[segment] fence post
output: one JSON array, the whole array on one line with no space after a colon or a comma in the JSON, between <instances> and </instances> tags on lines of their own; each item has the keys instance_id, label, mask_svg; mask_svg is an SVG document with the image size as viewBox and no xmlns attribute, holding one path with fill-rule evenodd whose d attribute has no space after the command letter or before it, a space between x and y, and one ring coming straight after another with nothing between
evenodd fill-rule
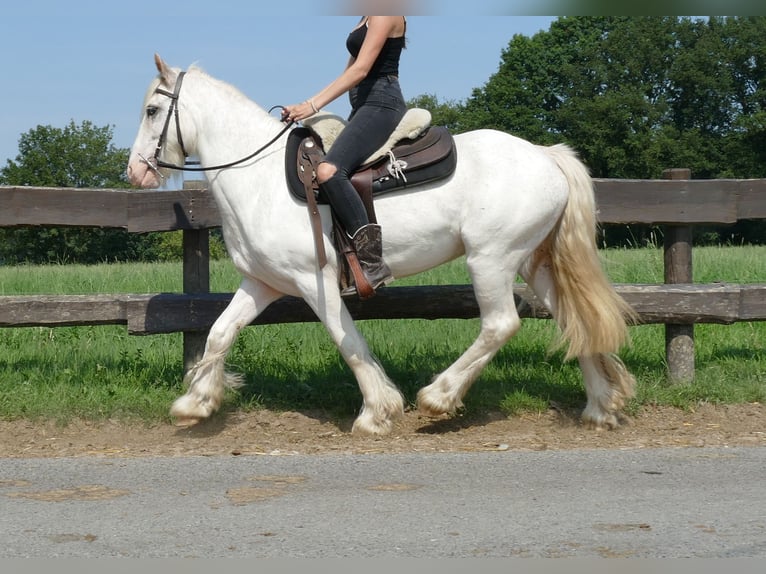
<instances>
[{"instance_id":1,"label":"fence post","mask_svg":"<svg viewBox=\"0 0 766 574\"><path fill-rule=\"evenodd\" d=\"M183 230L183 291L187 294L193 294L210 293L210 277L209 264L210 260L209 245L209 229L195 229L193 230ZM202 357L208 333L208 329L203 331L183 331L183 350L184 372L188 372ZM207 185L204 180L194 180L192 181L184 181L183 190L205 189Z\"/></svg>"},{"instance_id":2,"label":"fence post","mask_svg":"<svg viewBox=\"0 0 766 574\"><path fill-rule=\"evenodd\" d=\"M664 280L666 284L693 283L692 254L692 225L666 225L664 231ZM693 381L695 370L694 324L665 324L665 347L669 381L673 383L684 383ZM668 169L663 172L663 179L678 180L687 180L691 178L691 171L687 169Z\"/></svg>"}]
</instances>

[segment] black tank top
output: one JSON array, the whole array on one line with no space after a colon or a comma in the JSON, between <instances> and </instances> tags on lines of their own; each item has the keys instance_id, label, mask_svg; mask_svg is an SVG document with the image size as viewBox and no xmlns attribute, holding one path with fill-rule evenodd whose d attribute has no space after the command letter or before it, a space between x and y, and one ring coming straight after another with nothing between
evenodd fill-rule
<instances>
[{"instance_id":1,"label":"black tank top","mask_svg":"<svg viewBox=\"0 0 766 574\"><path fill-rule=\"evenodd\" d=\"M391 75L398 76L399 72L399 63L401 52L405 45L405 36L387 39L371 69L368 76L374 78L382 76ZM367 32L367 22L351 32L347 38L346 45L349 52L354 58L358 57L360 51Z\"/></svg>"}]
</instances>

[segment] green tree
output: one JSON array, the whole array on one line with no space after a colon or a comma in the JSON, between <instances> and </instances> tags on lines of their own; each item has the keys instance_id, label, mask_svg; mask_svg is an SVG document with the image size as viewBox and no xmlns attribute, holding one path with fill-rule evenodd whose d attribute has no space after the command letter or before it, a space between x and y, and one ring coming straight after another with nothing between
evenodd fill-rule
<instances>
[{"instance_id":1,"label":"green tree","mask_svg":"<svg viewBox=\"0 0 766 574\"><path fill-rule=\"evenodd\" d=\"M507 49L503 51L499 68L483 87L474 89L471 96L463 106L457 126L458 131L466 131L484 128L499 129L541 144L553 143L556 139L552 132L549 112L559 104L559 97L555 92L551 74L555 66L556 55L548 51L548 35L538 34L531 38L521 35L514 35Z\"/></svg>"},{"instance_id":2,"label":"green tree","mask_svg":"<svg viewBox=\"0 0 766 574\"><path fill-rule=\"evenodd\" d=\"M19 153L14 161L9 161L0 172L0 181L7 185L27 185L57 187L97 187L124 188L128 187L125 171L129 150L116 148L112 143L112 130L111 126L97 127L87 120L78 125L72 121L63 129L41 125L20 136Z\"/></svg>"},{"instance_id":3,"label":"green tree","mask_svg":"<svg viewBox=\"0 0 766 574\"><path fill-rule=\"evenodd\" d=\"M562 17L534 37L514 36L502 54L498 71L464 103L456 125L462 131L484 127L502 129L543 145L563 140L577 147L597 177L658 177L666 167L690 167L696 177L760 177L766 169L766 84L766 17L695 18L610 16L606 17Z\"/></svg>"},{"instance_id":4,"label":"green tree","mask_svg":"<svg viewBox=\"0 0 766 574\"><path fill-rule=\"evenodd\" d=\"M731 135L726 141L726 158L729 163L728 168L721 176L735 177L739 174L749 174L741 177L766 177L766 17L741 17L724 19L723 24L727 39L727 58L733 78L733 99L731 106L740 112L733 118Z\"/></svg>"},{"instance_id":5,"label":"green tree","mask_svg":"<svg viewBox=\"0 0 766 574\"><path fill-rule=\"evenodd\" d=\"M460 131L485 127L501 129L542 145L565 141L577 149L594 176L612 178L659 178L664 168L689 167L694 178L764 177L766 162L766 17L714 17L706 18L601 16L597 17L560 17L550 28L531 37L514 36L502 54L498 71L462 105L456 125ZM744 222L720 232L735 241L743 239L766 241L766 224Z\"/></svg>"},{"instance_id":6,"label":"green tree","mask_svg":"<svg viewBox=\"0 0 766 574\"><path fill-rule=\"evenodd\" d=\"M674 19L662 17L633 18L625 17L564 17L554 22L549 31L539 33L530 38L516 34L502 54L500 67L483 88L476 90L466 103L461 128L493 127L514 133L535 143L548 144L564 141L576 147L597 177L646 177L660 175L655 161L662 153L664 138L657 138L656 130L668 108L663 88L666 84L666 66L673 41L671 27Z\"/></svg>"},{"instance_id":7,"label":"green tree","mask_svg":"<svg viewBox=\"0 0 766 574\"><path fill-rule=\"evenodd\" d=\"M420 108L425 109L431 112L432 118L431 124L434 125L444 126L453 131L457 129L461 111L460 105L452 101L440 102L435 94L424 94L407 101L408 108Z\"/></svg>"},{"instance_id":8,"label":"green tree","mask_svg":"<svg viewBox=\"0 0 766 574\"><path fill-rule=\"evenodd\" d=\"M19 153L14 161L9 161L0 172L0 184L18 186L125 188L129 186L124 174L129 150L116 148L112 143L112 127L95 127L91 122L85 121L78 125L72 122L62 129L46 126L39 126L22 135L19 140ZM0 262L11 263L79 262L84 263L136 259L151 253L157 239L151 235L130 234L123 230L68 227L19 227L15 228L0 228Z\"/></svg>"}]
</instances>

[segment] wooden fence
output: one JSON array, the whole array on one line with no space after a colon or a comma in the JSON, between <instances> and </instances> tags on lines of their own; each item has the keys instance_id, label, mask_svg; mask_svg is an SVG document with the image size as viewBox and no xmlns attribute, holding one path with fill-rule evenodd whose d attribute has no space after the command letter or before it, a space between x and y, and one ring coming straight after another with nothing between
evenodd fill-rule
<instances>
[{"instance_id":1,"label":"wooden fence","mask_svg":"<svg viewBox=\"0 0 766 574\"><path fill-rule=\"evenodd\" d=\"M17 187L0 186L0 226L87 226L121 228L134 232L183 230L183 293L1 296L0 301L0 327L123 324L133 334L184 332L184 362L187 367L199 358L209 328L231 299L232 294L209 293L209 229L221 225L214 199L201 182L187 182L181 190L159 191ZM654 285L616 285L617 290L638 313L643 323L666 323L666 351L671 381L692 381L694 374L693 324L766 320L766 284L692 283L692 226L696 224L730 224L742 219L766 219L766 180L690 180L688 170L667 170L664 180L595 180L600 223L664 225L665 283ZM367 302L348 300L349 310L356 319L445 318L478 318L478 308L470 285L415 287L389 287ZM315 314L299 299L287 297L272 304L253 324L317 321ZM522 317L550 318L523 284L516 299Z\"/></svg>"}]
</instances>

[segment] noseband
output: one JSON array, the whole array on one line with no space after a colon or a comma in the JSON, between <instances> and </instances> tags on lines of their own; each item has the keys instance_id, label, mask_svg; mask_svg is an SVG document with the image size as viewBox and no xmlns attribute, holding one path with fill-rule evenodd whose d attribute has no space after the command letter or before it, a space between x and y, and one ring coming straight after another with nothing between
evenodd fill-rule
<instances>
[{"instance_id":1,"label":"noseband","mask_svg":"<svg viewBox=\"0 0 766 574\"><path fill-rule=\"evenodd\" d=\"M155 88L155 93L169 97L171 101L162 131L153 156L154 164L139 153L139 158L164 180L163 176L157 168L164 168L177 170L198 172L224 169L235 166L251 159L265 150L275 142L294 125L295 121L290 121L274 138L251 154L241 159L224 164L204 167L198 165L193 167L188 164L200 162L186 162L183 166L172 164L162 161L159 157L167 139L167 134L169 127L171 116L175 118L177 139L185 159L190 155L186 152L180 128L178 100L185 72L181 71L178 76L174 89L172 93L159 87Z\"/></svg>"}]
</instances>

